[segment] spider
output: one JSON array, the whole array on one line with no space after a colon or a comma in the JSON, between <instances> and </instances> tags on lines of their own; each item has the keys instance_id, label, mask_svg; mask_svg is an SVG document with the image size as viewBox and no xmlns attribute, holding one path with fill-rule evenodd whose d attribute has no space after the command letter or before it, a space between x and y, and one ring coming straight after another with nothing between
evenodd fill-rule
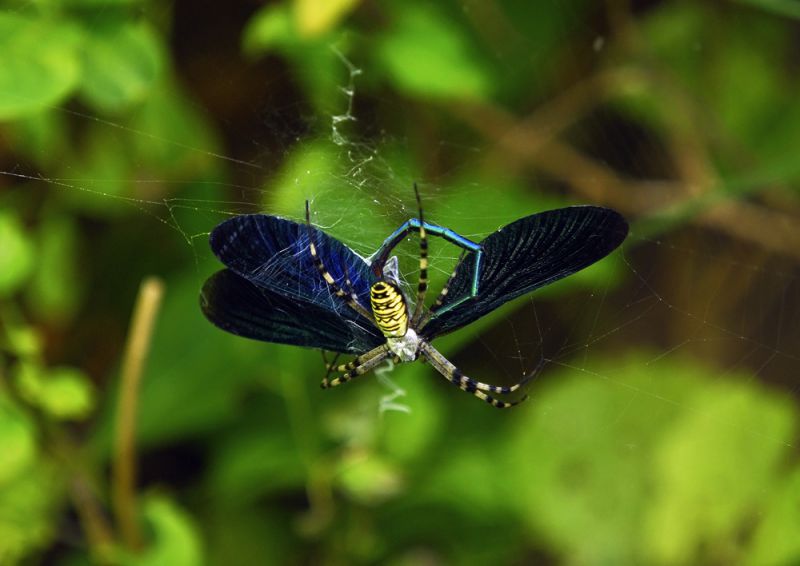
<instances>
[{"instance_id":1,"label":"spider","mask_svg":"<svg viewBox=\"0 0 800 566\"><path fill-rule=\"evenodd\" d=\"M210 247L227 268L208 279L201 293L201 306L208 319L224 330L258 340L312 347L357 356L345 365L327 364L328 373L320 384L324 388L336 387L372 370L388 358L398 363L423 359L452 384L497 408L509 408L526 400L503 401L491 395L507 395L521 389L536 373L536 369L511 386L491 385L468 377L431 344L433 338L460 328L514 298L569 275L605 257L623 241L629 228L623 217L611 209L591 206L573 206L526 216L502 228L478 243L441 226L425 221L421 199L415 183L414 187L419 216L402 223L369 258L364 259L344 244L311 225L309 201L305 206L305 225L269 215L240 215L224 222L211 231ZM460 258L431 308L425 306L428 284L428 234L435 235L463 249ZM403 292L397 258L389 254L413 231L419 236L419 273L415 300L412 304ZM341 374L329 380L330 372Z\"/></svg>"}]
</instances>

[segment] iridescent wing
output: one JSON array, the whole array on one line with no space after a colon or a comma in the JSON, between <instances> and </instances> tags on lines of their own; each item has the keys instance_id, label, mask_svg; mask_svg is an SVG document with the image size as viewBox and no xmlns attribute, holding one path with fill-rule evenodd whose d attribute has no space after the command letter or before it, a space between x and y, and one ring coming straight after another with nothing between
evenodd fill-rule
<instances>
[{"instance_id":1,"label":"iridescent wing","mask_svg":"<svg viewBox=\"0 0 800 566\"><path fill-rule=\"evenodd\" d=\"M349 308L333 292L314 264L309 249L309 230L306 225L273 216L255 214L234 217L220 224L210 234L210 245L212 250L225 266L258 287L267 288L281 295L320 305L330 310L340 311ZM365 260L344 244L312 226L311 233L318 255L338 286L346 291L355 293L360 304L369 310L369 290L375 278Z\"/></svg>"},{"instance_id":2,"label":"iridescent wing","mask_svg":"<svg viewBox=\"0 0 800 566\"><path fill-rule=\"evenodd\" d=\"M600 260L620 245L628 233L628 225L624 218L614 210L591 206L575 206L538 213L518 220L493 233L481 242L483 255L479 269L478 295L469 297L474 277L474 252L469 252L461 260L442 305L434 309L432 317L422 330L422 335L429 340L457 329L485 315L508 301L570 275Z\"/></svg>"},{"instance_id":3,"label":"iridescent wing","mask_svg":"<svg viewBox=\"0 0 800 566\"><path fill-rule=\"evenodd\" d=\"M315 228L277 217L264 215L242 215L230 219L217 226L210 234L210 248L231 273L220 272L207 281L201 297L205 314L216 325L231 332L260 340L310 346L342 352L362 353L386 341L379 330L369 321L353 310L342 298L337 296L315 265L309 249L309 231L319 257L336 284L350 294L355 294L357 302L369 310L369 291L375 277L365 260L344 244ZM341 336L334 336L336 329L340 329Z\"/></svg>"},{"instance_id":4,"label":"iridescent wing","mask_svg":"<svg viewBox=\"0 0 800 566\"><path fill-rule=\"evenodd\" d=\"M205 282L200 297L201 308L206 317L219 328L237 335L262 341L302 346L358 355L366 352L384 343L385 339L376 327L351 310L333 310L317 302L307 302L277 293L266 287L259 287L230 270L226 269L216 273Z\"/></svg>"}]
</instances>

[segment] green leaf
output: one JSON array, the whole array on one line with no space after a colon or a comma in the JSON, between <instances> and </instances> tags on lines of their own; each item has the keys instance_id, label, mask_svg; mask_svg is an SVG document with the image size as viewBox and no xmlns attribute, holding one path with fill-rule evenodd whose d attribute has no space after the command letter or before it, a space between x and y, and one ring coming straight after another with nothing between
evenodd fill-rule
<instances>
[{"instance_id":1,"label":"green leaf","mask_svg":"<svg viewBox=\"0 0 800 566\"><path fill-rule=\"evenodd\" d=\"M800 469L795 468L792 474L775 489L770 496L766 510L759 517L758 525L752 538L752 542L748 550L745 563L754 566L769 564L795 564L800 563L800 537L795 536L800 530Z\"/></svg>"},{"instance_id":2,"label":"green leaf","mask_svg":"<svg viewBox=\"0 0 800 566\"><path fill-rule=\"evenodd\" d=\"M800 86L795 76L785 72L776 62L791 57L791 28L786 22L746 11L732 11L722 20L719 8L703 3L680 2L662 4L644 20L643 33L656 57L667 65L683 86L694 92L696 106L712 108L709 123L722 130L714 138L730 138L743 147L725 150L718 161L724 175L729 179L728 190L738 184L742 175L753 177L753 162L761 169L755 176L767 177L777 173L783 182L800 177L800 168L792 150L800 140L800 115L796 102ZM621 103L623 109L661 129L682 130L682 135L697 136L698 130L690 112L664 113L663 91L651 84L647 89L632 89ZM753 160L742 165L743 148Z\"/></svg>"},{"instance_id":3,"label":"green leaf","mask_svg":"<svg viewBox=\"0 0 800 566\"><path fill-rule=\"evenodd\" d=\"M734 542L752 517L752 511L762 503L764 493L771 489L788 454L797 420L792 406L787 399L761 392L743 384L718 383L704 391L691 401L696 410L688 410L665 435L661 445L654 455L652 493L649 499L649 512L642 529L651 562L666 564L713 562L716 554L699 554L699 548L712 553L726 541Z\"/></svg>"},{"instance_id":4,"label":"green leaf","mask_svg":"<svg viewBox=\"0 0 800 566\"><path fill-rule=\"evenodd\" d=\"M663 3L649 14L642 24L643 34L652 50L660 60L668 64L686 84L692 86L698 93L703 70L707 62L706 57L700 56L702 50L709 47L704 43L711 17L709 6L701 3L689 2Z\"/></svg>"},{"instance_id":5,"label":"green leaf","mask_svg":"<svg viewBox=\"0 0 800 566\"><path fill-rule=\"evenodd\" d=\"M800 4L795 0L736 0L737 2L757 7L767 12L796 19L800 19Z\"/></svg>"},{"instance_id":6,"label":"green leaf","mask_svg":"<svg viewBox=\"0 0 800 566\"><path fill-rule=\"evenodd\" d=\"M660 357L649 360L638 356L622 361L588 364L592 373L574 372L574 376L544 374L552 385L537 392L535 402L526 407L527 417L521 420L508 454L515 473L510 484L526 521L560 553L583 563L691 564L741 562L741 535L763 511L765 493L773 492L789 456L798 414L789 401L755 386L747 375L732 376L724 383L716 378L718 372L688 360Z\"/></svg>"},{"instance_id":7,"label":"green leaf","mask_svg":"<svg viewBox=\"0 0 800 566\"><path fill-rule=\"evenodd\" d=\"M37 313L40 319L55 322L63 322L70 318L76 309L81 288L77 266L77 233L74 221L71 217L58 213L46 214L39 230L40 238L38 260L32 281L26 290L28 301L33 311Z\"/></svg>"},{"instance_id":8,"label":"green leaf","mask_svg":"<svg viewBox=\"0 0 800 566\"><path fill-rule=\"evenodd\" d=\"M498 457L498 453L502 446L497 444L476 450L473 444L462 439L447 441L447 452L442 461L423 474L421 490L424 500L436 502L460 510L462 514L473 519L493 514L510 516L514 509L513 498L508 495L503 487L504 479L500 479L497 475L503 476L504 468Z\"/></svg>"},{"instance_id":9,"label":"green leaf","mask_svg":"<svg viewBox=\"0 0 800 566\"><path fill-rule=\"evenodd\" d=\"M67 7L76 7L80 8L84 7L102 9L112 9L116 7L125 8L137 4L142 4L144 0L35 0L36 2L47 3L60 2Z\"/></svg>"},{"instance_id":10,"label":"green leaf","mask_svg":"<svg viewBox=\"0 0 800 566\"><path fill-rule=\"evenodd\" d=\"M83 47L84 73L80 91L89 104L99 111L114 112L144 99L164 66L163 48L158 37L147 23L96 23L86 28L86 40Z\"/></svg>"},{"instance_id":11,"label":"green leaf","mask_svg":"<svg viewBox=\"0 0 800 566\"><path fill-rule=\"evenodd\" d=\"M24 364L19 367L17 374L17 385L23 398L30 403L38 407L54 418L62 420L83 419L90 414L94 406L94 391L88 378L82 371L72 368L65 367L49 369L40 368L32 364Z\"/></svg>"},{"instance_id":12,"label":"green leaf","mask_svg":"<svg viewBox=\"0 0 800 566\"><path fill-rule=\"evenodd\" d=\"M508 498L514 502L525 522L537 537L543 538L558 555L570 556L575 563L610 564L628 564L647 561L637 560L639 529L650 498L648 467L659 438L681 412L682 403L698 386L696 382L704 376L703 370L690 364L673 362L651 363L643 356L633 356L629 359L606 362L580 360L580 366L591 367L591 373L570 370L544 371L539 379L542 386L531 391L535 398L519 408L511 439L506 446L510 477L506 481Z\"/></svg>"},{"instance_id":13,"label":"green leaf","mask_svg":"<svg viewBox=\"0 0 800 566\"><path fill-rule=\"evenodd\" d=\"M528 100L534 100L551 96L549 89L556 85L562 85L565 62L575 60L576 53L571 51L573 46L582 45L595 38L599 30L589 30L586 25L593 17L598 3L590 0L570 0L569 4L558 2L538 2L534 5L528 0L500 0L496 3L464 5L464 11L469 13L470 22L482 37L481 48L491 53L493 57L492 63L503 70L494 74L493 91L516 107ZM595 66L597 62L589 52L578 55L582 64ZM491 21L502 22L497 28Z\"/></svg>"},{"instance_id":14,"label":"green leaf","mask_svg":"<svg viewBox=\"0 0 800 566\"><path fill-rule=\"evenodd\" d=\"M144 515L152 535L145 550L140 554L121 557L122 564L126 566L192 566L204 564L201 539L191 516L164 495L151 495L144 500Z\"/></svg>"},{"instance_id":15,"label":"green leaf","mask_svg":"<svg viewBox=\"0 0 800 566\"><path fill-rule=\"evenodd\" d=\"M483 99L491 93L491 78L487 69L480 61L463 30L455 21L445 16L429 4L403 4L395 15L396 19L391 29L380 38L376 54L379 64L385 68L390 78L398 89L417 96L442 98Z\"/></svg>"},{"instance_id":16,"label":"green leaf","mask_svg":"<svg viewBox=\"0 0 800 566\"><path fill-rule=\"evenodd\" d=\"M16 320L14 321L4 320L5 327L5 336L7 340L7 346L10 351L19 356L25 358L30 358L40 355L42 351L42 340L36 329L26 324Z\"/></svg>"},{"instance_id":17,"label":"green leaf","mask_svg":"<svg viewBox=\"0 0 800 566\"><path fill-rule=\"evenodd\" d=\"M247 420L229 433L219 443L210 477L216 492L226 505L238 505L252 501L254 497L258 497L288 489L301 489L306 479L302 456L290 434L274 434L274 426L269 426L265 423L255 423Z\"/></svg>"},{"instance_id":18,"label":"green leaf","mask_svg":"<svg viewBox=\"0 0 800 566\"><path fill-rule=\"evenodd\" d=\"M124 137L120 137L117 131L111 131L102 125L91 125L88 130L81 153L66 164L70 172L63 175L71 180L62 195L65 201L82 212L102 217L116 217L134 210L129 201L132 181L130 174L130 153Z\"/></svg>"},{"instance_id":19,"label":"green leaf","mask_svg":"<svg viewBox=\"0 0 800 566\"><path fill-rule=\"evenodd\" d=\"M420 363L395 365L394 371L387 376L396 386L401 388L407 395L394 398L393 402L409 408L409 413L398 410L386 410L381 414L378 429L381 435L381 450L394 459L407 465L415 461L427 461L444 426L444 415L445 409L441 396L437 394L435 383L438 377L434 369ZM384 395L390 395L388 387Z\"/></svg>"},{"instance_id":20,"label":"green leaf","mask_svg":"<svg viewBox=\"0 0 800 566\"><path fill-rule=\"evenodd\" d=\"M274 48L283 48L298 42L288 4L282 3L280 4L270 4L263 7L249 20L244 30L242 38L242 44L245 54L254 55L269 51Z\"/></svg>"},{"instance_id":21,"label":"green leaf","mask_svg":"<svg viewBox=\"0 0 800 566\"><path fill-rule=\"evenodd\" d=\"M195 104L182 93L179 87L168 80L163 80L155 86L145 102L134 113L130 126L136 132L132 137L134 156L139 168L143 166L160 171L159 175L179 178L184 183L188 175L190 179L200 178L204 179L224 163L218 154L219 144L214 130Z\"/></svg>"},{"instance_id":22,"label":"green leaf","mask_svg":"<svg viewBox=\"0 0 800 566\"><path fill-rule=\"evenodd\" d=\"M340 59L334 46L340 51L346 51L339 37L335 38L315 32L304 36L297 28L298 20L286 4L271 4L261 9L248 23L243 34L242 45L246 55L255 56L277 51L289 59L295 69L300 70L297 74L298 81L302 84L307 96L321 114L343 113L347 109L349 101L341 89L348 84L348 65Z\"/></svg>"},{"instance_id":23,"label":"green leaf","mask_svg":"<svg viewBox=\"0 0 800 566\"><path fill-rule=\"evenodd\" d=\"M660 64L668 68L682 86L696 93L705 93L707 88L702 81L709 54L704 51L708 48L706 32L713 27L708 24L711 19L709 5L697 2L672 2L661 4L647 14L640 26L648 47L647 55L655 54ZM635 69L620 73L620 96L613 101L624 112L634 117L635 121L644 122L660 131L678 128L685 130L695 125L684 112L664 113L664 94L658 83L654 84ZM643 62L646 69L650 62Z\"/></svg>"},{"instance_id":24,"label":"green leaf","mask_svg":"<svg viewBox=\"0 0 800 566\"><path fill-rule=\"evenodd\" d=\"M56 529L56 518L53 513L53 508L60 502L62 487L60 479L48 463L41 460L39 464L30 467L12 481L3 485L0 491L0 564L20 564L20 559L50 542Z\"/></svg>"},{"instance_id":25,"label":"green leaf","mask_svg":"<svg viewBox=\"0 0 800 566\"><path fill-rule=\"evenodd\" d=\"M216 154L217 140L211 127L186 99L167 82L161 82L133 112L128 129L121 135L119 128L111 128L104 124L94 124L90 128L80 155L69 164L69 172L63 175L70 178L68 190L64 191L64 198L81 209L99 216L113 216L139 211L153 201L159 202L153 208L163 209L163 203L159 200L192 180L208 181L217 174L222 158ZM198 187L194 190L204 195L204 188ZM171 183L173 179L180 180L181 184ZM160 182L151 182L155 176Z\"/></svg>"},{"instance_id":26,"label":"green leaf","mask_svg":"<svg viewBox=\"0 0 800 566\"><path fill-rule=\"evenodd\" d=\"M377 189L361 190L341 181L353 167L352 161L341 153L339 147L328 141L297 145L294 151L285 161L285 165L272 183L273 187L265 197L265 208L271 213L304 221L304 201L309 200L312 223L364 254L374 251L391 229L384 215L375 214ZM356 233L361 241L354 242L353 237Z\"/></svg>"},{"instance_id":27,"label":"green leaf","mask_svg":"<svg viewBox=\"0 0 800 566\"><path fill-rule=\"evenodd\" d=\"M340 461L337 477L337 484L355 500L364 504L375 505L392 498L401 493L403 486L402 478L398 469L395 465L376 454L362 451L353 451Z\"/></svg>"},{"instance_id":28,"label":"green leaf","mask_svg":"<svg viewBox=\"0 0 800 566\"><path fill-rule=\"evenodd\" d=\"M56 20L36 19L8 12L0 14L0 108L0 120L18 118L53 107L66 98L77 85L81 69L77 50L81 39L79 31L66 20Z\"/></svg>"},{"instance_id":29,"label":"green leaf","mask_svg":"<svg viewBox=\"0 0 800 566\"><path fill-rule=\"evenodd\" d=\"M790 81L783 70L773 63L787 50L787 31L784 26L760 18L752 20L734 20L724 30L724 49L711 51L713 65L709 65L704 74L716 113L726 129L739 139L748 142L758 152L760 143L768 142L776 127L780 126L785 113L795 108L798 86L796 81Z\"/></svg>"},{"instance_id":30,"label":"green leaf","mask_svg":"<svg viewBox=\"0 0 800 566\"><path fill-rule=\"evenodd\" d=\"M314 198L336 189L341 184L335 180L335 173L339 163L334 146L329 143L319 142L297 145L292 153L285 158L283 168L278 174L273 183L274 189L265 195L264 205L276 214L292 217L298 217L304 213L304 201L309 200L312 206L312 221L319 212L314 205Z\"/></svg>"},{"instance_id":31,"label":"green leaf","mask_svg":"<svg viewBox=\"0 0 800 566\"><path fill-rule=\"evenodd\" d=\"M65 114L56 110L44 110L16 120L8 125L8 132L11 139L11 144L17 151L31 159L41 167L52 167L61 165L69 153L71 141L69 138L68 125Z\"/></svg>"},{"instance_id":32,"label":"green leaf","mask_svg":"<svg viewBox=\"0 0 800 566\"><path fill-rule=\"evenodd\" d=\"M349 13L357 7L361 0L294 0L293 5L298 30L302 37L318 37L329 32Z\"/></svg>"},{"instance_id":33,"label":"green leaf","mask_svg":"<svg viewBox=\"0 0 800 566\"><path fill-rule=\"evenodd\" d=\"M0 445L2 449L0 453L0 492L7 488L6 484L10 482L33 463L36 453L35 431L30 419L6 397L0 397Z\"/></svg>"},{"instance_id":34,"label":"green leaf","mask_svg":"<svg viewBox=\"0 0 800 566\"><path fill-rule=\"evenodd\" d=\"M0 209L0 254L0 296L6 296L16 291L20 285L24 283L33 270L36 255L33 243L15 214L9 209Z\"/></svg>"},{"instance_id":35,"label":"green leaf","mask_svg":"<svg viewBox=\"0 0 800 566\"><path fill-rule=\"evenodd\" d=\"M275 563L276 557L301 556L303 551L297 548L298 541L295 522L287 521L281 510L274 505L229 506L223 501L219 507L215 507L203 522L203 530L207 533L208 565L225 564L245 566L261 564L266 565Z\"/></svg>"}]
</instances>

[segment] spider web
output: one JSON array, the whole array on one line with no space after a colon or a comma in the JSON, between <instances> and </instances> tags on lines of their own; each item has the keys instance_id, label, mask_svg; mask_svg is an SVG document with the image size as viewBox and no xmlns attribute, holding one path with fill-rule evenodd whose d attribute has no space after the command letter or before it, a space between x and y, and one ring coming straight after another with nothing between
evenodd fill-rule
<instances>
[{"instance_id":1,"label":"spider web","mask_svg":"<svg viewBox=\"0 0 800 566\"><path fill-rule=\"evenodd\" d=\"M54 323L47 364L84 367L99 384L112 383L130 312L119 310L146 274L158 273L168 281L165 311L150 363L161 372L145 381L141 419L142 444L184 440L225 423L242 454L291 452L289 458L312 459L316 426L347 450L380 453L390 436L420 459L435 481L446 464L424 446L438 426L459 481L491 490L475 507L508 513L494 502L518 500L530 508L520 512L538 542L567 531L561 524L578 524L574 548L593 545L580 522L557 514L578 505L590 465L579 453L606 456L615 463L605 468L633 484L651 482L673 462L648 462L632 473L630 461L672 442L671 457L706 429L713 447L745 446L744 453L766 445L781 463L798 460L795 435L800 359L800 241L793 166L755 167L752 176L718 166L718 154L751 157L716 129L715 119L697 111L706 101L687 94L649 51L631 64L626 52L642 40L635 23L669 3L609 1L588 15L579 1L563 21L548 21L528 37L515 32L487 3L464 0L457 4L481 41L492 47L497 78L513 85L520 71L517 53L530 53L526 92L469 101L397 93L359 42L343 33L324 45L336 71L332 95L315 101L303 86L319 69L277 50L247 65L193 53L209 43L208 28L192 30L185 11L208 8L178 2L173 47L182 105L209 127L190 136L168 135L144 116L119 118L100 115L73 99L48 111L69 128L75 156L91 155L93 138L117 161L65 169L13 150L23 134L0 123L0 184L11 194L31 191L39 208L61 207L77 217L88 248L75 255L80 277L90 282L83 306L61 329ZM312 223L367 258L401 222L418 215L413 186L419 186L426 219L478 242L518 217L576 203L614 207L629 219L632 231L620 248L597 265L515 301L432 344L468 376L495 385L511 385L532 374L525 405L500 413L459 391L422 363L387 365L332 392L315 390L325 371L317 353L298 348L253 343L219 332L200 316L196 297L207 277L222 267L208 248L208 235L218 223L241 213L265 213L304 222L304 203L310 202ZM429 305L449 276L463 250L431 236ZM419 260L418 237L413 233L395 249L407 296L415 297ZM666 49L700 58L711 45L682 36ZM258 420L229 423L249 396L258 396ZM471 476L476 451L491 474L495 465L518 478ZM676 414L700 426L661 433L652 432ZM149 172L149 159L180 162L169 175ZM640 498L655 508L662 494L647 483ZM222 380L236 384L222 401L209 392ZM426 63L418 57L405 65L422 73ZM765 156L797 146L785 140ZM554 503L535 489L553 486ZM565 465L547 477L552 460ZM238 37L230 59L239 58ZM534 452L545 460L525 461ZM640 96L649 87L659 95Z\"/></svg>"},{"instance_id":2,"label":"spider web","mask_svg":"<svg viewBox=\"0 0 800 566\"><path fill-rule=\"evenodd\" d=\"M659 222L625 209L635 223L628 239L610 261L620 266L552 300L547 290L504 307L502 316L443 340L445 352L474 378L493 383L514 382L539 367L531 392L535 404L537 389L552 375L569 370L629 392L632 403L643 396L662 404L683 406L683 401L661 392L660 386L633 385L617 375L633 370L645 374L686 355L709 366L720 382L738 374L794 395L799 391L794 376L800 368L800 309L796 258L768 244L758 247L756 235L736 230L736 220L687 222L674 229L660 229ZM82 125L179 148L230 172L223 180L192 180L189 190L171 191L185 180L147 177L145 173L133 178L51 176L29 164L8 164L0 173L9 182L28 182L47 191L72 193L89 202L113 200L138 211L127 219L143 231L162 230L169 246L179 242L196 266L198 290L213 260L206 239L215 224L236 214L262 212L302 220L304 200L310 200L313 223L367 257L394 227L417 214L412 185L418 181L428 220L449 227L478 242L493 230L461 231L463 225L499 228L516 218L496 205L504 189L484 186L477 166L524 169L521 155L508 155L503 137L520 134L505 117L495 117L496 136L487 142L464 142L459 134L432 134L435 144L424 158L438 163L432 174L400 156L414 144L399 128L372 122L367 96L360 85L368 80L356 54L346 55L335 44L329 47L342 64L339 97L326 115L302 101L278 108L250 108L251 132L231 145L257 147L257 152L225 152L168 138L66 105L51 109ZM586 202L623 203L626 190L658 190L673 182L664 176L668 160L663 144L607 108L589 108L584 91L590 83L611 80L601 73L593 78L578 78L567 92L557 93L529 114L525 132L546 132L519 143L542 144L552 140L547 129L567 132L576 148L597 152L596 160L579 160L565 146L557 145L565 163L561 169L536 157L537 170L527 171L527 183L542 193L542 206ZM432 299L456 263L461 250L436 240L431 247ZM565 28L555 32L583 40L569 50L602 59L607 48L605 31L584 27L577 33ZM397 250L410 295L415 289L418 246L411 236ZM159 186L167 196L123 196L105 187L122 182L133 186L132 195L146 195ZM646 353L609 363L604 353L633 349ZM570 176L569 163L594 167L584 179ZM205 188L222 186L226 199L206 199ZM454 110L464 121L480 131L480 119ZM414 398L407 395L401 408L414 407ZM604 156L603 145L623 150ZM739 432L762 435L756 426ZM459 205L463 202L481 203L471 208ZM703 406L689 408L702 414Z\"/></svg>"}]
</instances>

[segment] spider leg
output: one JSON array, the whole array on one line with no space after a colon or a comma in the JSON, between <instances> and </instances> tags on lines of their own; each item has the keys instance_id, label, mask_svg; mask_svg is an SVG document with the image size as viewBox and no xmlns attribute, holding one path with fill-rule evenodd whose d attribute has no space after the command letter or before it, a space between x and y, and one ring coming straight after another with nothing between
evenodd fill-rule
<instances>
[{"instance_id":1,"label":"spider leg","mask_svg":"<svg viewBox=\"0 0 800 566\"><path fill-rule=\"evenodd\" d=\"M449 291L449 287L457 274L459 268L466 253L466 250L462 250L458 260L454 268L445 285L431 308L426 311L415 327L418 331L422 330L432 317L435 310L442 305Z\"/></svg>"},{"instance_id":2,"label":"spider leg","mask_svg":"<svg viewBox=\"0 0 800 566\"><path fill-rule=\"evenodd\" d=\"M531 379L536 374L531 374L518 383L508 387L495 386L476 381L466 376L440 353L427 342L422 341L419 346L422 353L436 370L449 381L461 389L471 394L494 407L502 409L512 407L526 400L527 395L515 401L507 402L498 400L486 393L507 394L517 390Z\"/></svg>"},{"instance_id":3,"label":"spider leg","mask_svg":"<svg viewBox=\"0 0 800 566\"><path fill-rule=\"evenodd\" d=\"M479 244L462 236L450 229L428 222L424 222L425 232L439 237L467 251L472 251L476 253L474 262L476 270L472 286L477 295L478 279L477 275L483 248ZM405 222L388 237L378 249L367 259L371 264L381 266L385 264L392 250L413 230L418 230L422 221L417 218L411 218Z\"/></svg>"},{"instance_id":4,"label":"spider leg","mask_svg":"<svg viewBox=\"0 0 800 566\"><path fill-rule=\"evenodd\" d=\"M473 379L467 376L431 345L426 342L421 347L421 349L431 363L437 368L442 367L447 369L446 377L451 376L451 381L457 385L463 385L477 390L500 394L508 394L516 391L536 375L538 368L525 377L519 382L510 386L497 386L481 382Z\"/></svg>"},{"instance_id":5,"label":"spider leg","mask_svg":"<svg viewBox=\"0 0 800 566\"><path fill-rule=\"evenodd\" d=\"M334 371L337 366L335 365L337 361L341 354L337 352L335 356L332 363L329 363L327 357L325 350L321 350L324 366L327 369L324 381L328 380L329 377L332 371Z\"/></svg>"},{"instance_id":6,"label":"spider leg","mask_svg":"<svg viewBox=\"0 0 800 566\"><path fill-rule=\"evenodd\" d=\"M419 276L417 294L417 298L410 324L412 328L416 326L418 321L422 315L424 310L424 303L428 285L428 243L420 195L416 183L414 183L414 189L418 207L419 217L419 239L420 251Z\"/></svg>"},{"instance_id":7,"label":"spider leg","mask_svg":"<svg viewBox=\"0 0 800 566\"><path fill-rule=\"evenodd\" d=\"M333 364L326 365L326 369L332 372L342 373L350 370L355 368L359 364L355 363L358 358L354 358L354 359L344 364L335 365L335 359Z\"/></svg>"},{"instance_id":8,"label":"spider leg","mask_svg":"<svg viewBox=\"0 0 800 566\"><path fill-rule=\"evenodd\" d=\"M457 300L449 304L444 308L440 308L443 303L456 272L461 263L460 259L439 298L431 310L440 309L434 314L437 316L453 309L468 300L477 296L479 291L480 269L483 251L479 248L475 251L473 263L473 272L470 293L462 296ZM463 259L463 251L461 257Z\"/></svg>"},{"instance_id":9,"label":"spider leg","mask_svg":"<svg viewBox=\"0 0 800 566\"><path fill-rule=\"evenodd\" d=\"M352 283L349 276L349 269L346 263L344 267L345 283L344 287L347 291L351 297L356 296Z\"/></svg>"},{"instance_id":10,"label":"spider leg","mask_svg":"<svg viewBox=\"0 0 800 566\"><path fill-rule=\"evenodd\" d=\"M332 275L326 269L323 262L319 256L315 245L311 228L309 203L306 200L306 222L309 241L309 251L315 266L325 281L333 290L336 296L345 300L350 307L364 317L373 322L373 317L358 301L357 295L352 292L348 295L336 282Z\"/></svg>"},{"instance_id":11,"label":"spider leg","mask_svg":"<svg viewBox=\"0 0 800 566\"><path fill-rule=\"evenodd\" d=\"M387 345L381 345L366 353L356 358L347 364L338 367L344 367L346 366L350 368L347 372L332 380L324 379L320 386L325 389L337 386L347 382L358 376L363 375L378 365L390 355Z\"/></svg>"}]
</instances>

